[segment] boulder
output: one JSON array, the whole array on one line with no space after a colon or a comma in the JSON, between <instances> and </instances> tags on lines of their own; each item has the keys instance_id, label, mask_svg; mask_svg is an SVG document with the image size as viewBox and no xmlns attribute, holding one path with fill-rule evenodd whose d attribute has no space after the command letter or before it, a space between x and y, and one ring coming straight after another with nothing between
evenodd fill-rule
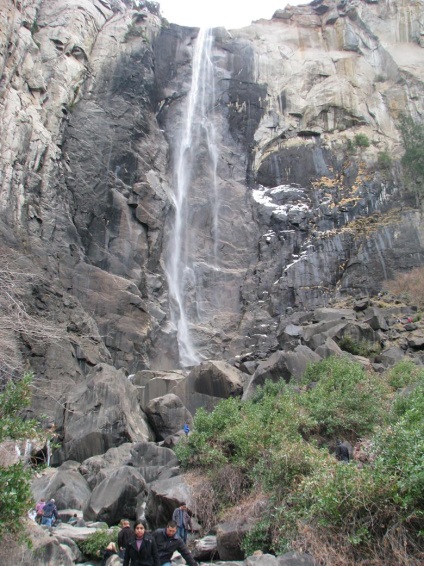
<instances>
[{"instance_id":1,"label":"boulder","mask_svg":"<svg viewBox=\"0 0 424 566\"><path fill-rule=\"evenodd\" d=\"M359 343L363 341L374 343L380 343L380 339L379 334L370 327L367 323L361 322L348 322L337 332L333 334L337 341L345 337L348 337L354 341Z\"/></svg>"},{"instance_id":2,"label":"boulder","mask_svg":"<svg viewBox=\"0 0 424 566\"><path fill-rule=\"evenodd\" d=\"M87 375L87 381L76 386L70 391L63 400L57 415L57 433L63 439L61 448L53 454L53 463L57 464L70 459L81 462L94 455L105 453L110 448L115 447L129 441L153 440L153 434L148 424L144 413L139 406L136 388L130 383L122 370L118 370L106 364L99 364Z\"/></svg>"},{"instance_id":3,"label":"boulder","mask_svg":"<svg viewBox=\"0 0 424 566\"><path fill-rule=\"evenodd\" d=\"M241 395L246 375L235 367L224 361L209 361L200 364L192 369L185 380L179 381L172 390L180 398L187 409L194 414L198 407L203 407L207 410L211 410L218 404L221 399Z\"/></svg>"},{"instance_id":4,"label":"boulder","mask_svg":"<svg viewBox=\"0 0 424 566\"><path fill-rule=\"evenodd\" d=\"M318 562L309 554L294 552L290 552L283 555L277 557L279 566L318 566Z\"/></svg>"},{"instance_id":5,"label":"boulder","mask_svg":"<svg viewBox=\"0 0 424 566\"><path fill-rule=\"evenodd\" d=\"M327 337L324 343L319 346L315 349L315 353L322 358L326 358L335 355L340 356L344 354L344 353L334 340L331 338Z\"/></svg>"},{"instance_id":6,"label":"boulder","mask_svg":"<svg viewBox=\"0 0 424 566\"><path fill-rule=\"evenodd\" d=\"M313 318L314 322L336 321L347 320L356 320L356 314L354 309L333 308L319 308L314 310Z\"/></svg>"},{"instance_id":7,"label":"boulder","mask_svg":"<svg viewBox=\"0 0 424 566\"><path fill-rule=\"evenodd\" d=\"M134 466L141 474L147 483L151 483L159 478L159 476L163 476L166 471L175 467L178 465L178 459L173 451L166 447L159 446L153 443L137 443L132 447L131 452L130 465Z\"/></svg>"},{"instance_id":8,"label":"boulder","mask_svg":"<svg viewBox=\"0 0 424 566\"><path fill-rule=\"evenodd\" d=\"M409 334L407 338L407 340L408 346L414 350L420 350L424 349L424 332L421 330L417 330L419 331L414 331Z\"/></svg>"},{"instance_id":9,"label":"boulder","mask_svg":"<svg viewBox=\"0 0 424 566\"><path fill-rule=\"evenodd\" d=\"M57 535L64 538L69 538L75 541L82 541L84 540L98 531L98 528L91 526L93 525L81 527L79 526L74 526L67 524L63 523L59 523L55 528L55 536Z\"/></svg>"},{"instance_id":10,"label":"boulder","mask_svg":"<svg viewBox=\"0 0 424 566\"><path fill-rule=\"evenodd\" d=\"M364 315L364 322L370 325L373 330L381 330L385 331L388 330L388 326L387 322L383 313L380 308L374 307L370 307L365 310Z\"/></svg>"},{"instance_id":11,"label":"boulder","mask_svg":"<svg viewBox=\"0 0 424 566\"><path fill-rule=\"evenodd\" d=\"M105 454L94 456L83 461L79 466L79 471L86 480L92 491L99 483L105 479L108 474L114 469L128 464L131 459L131 450L133 446L133 443L126 443L116 448L110 448Z\"/></svg>"},{"instance_id":12,"label":"boulder","mask_svg":"<svg viewBox=\"0 0 424 566\"><path fill-rule=\"evenodd\" d=\"M375 358L375 362L382 364L386 369L392 366L396 363L401 360L405 357L405 352L400 348L394 346L385 350L379 354Z\"/></svg>"},{"instance_id":13,"label":"boulder","mask_svg":"<svg viewBox=\"0 0 424 566\"><path fill-rule=\"evenodd\" d=\"M280 346L284 349L289 349L293 348L300 343L300 340L303 334L303 330L301 326L290 323L282 329L284 330L279 330L278 337L278 341Z\"/></svg>"},{"instance_id":14,"label":"boulder","mask_svg":"<svg viewBox=\"0 0 424 566\"><path fill-rule=\"evenodd\" d=\"M168 372L141 370L133 375L131 378L131 382L138 387L141 407L144 409L151 400L165 395L174 392L174 388L182 381L186 379L185 375L178 371Z\"/></svg>"},{"instance_id":15,"label":"boulder","mask_svg":"<svg viewBox=\"0 0 424 566\"><path fill-rule=\"evenodd\" d=\"M71 538L60 534L55 531L55 537L58 541L62 547L65 546L69 548L71 554L72 560L76 563L83 562L83 555L75 541Z\"/></svg>"},{"instance_id":16,"label":"boulder","mask_svg":"<svg viewBox=\"0 0 424 566\"><path fill-rule=\"evenodd\" d=\"M339 335L342 330L347 326L348 322L347 320L331 320L329 321L324 321L314 324L303 327L303 340L305 344L309 346L310 341L314 336L318 334L322 334L326 337L334 338L334 336Z\"/></svg>"},{"instance_id":17,"label":"boulder","mask_svg":"<svg viewBox=\"0 0 424 566\"><path fill-rule=\"evenodd\" d=\"M258 552L251 556L247 557L243 564L246 566L279 566L279 562L278 558L272 555L268 554L264 554L258 551Z\"/></svg>"},{"instance_id":18,"label":"boulder","mask_svg":"<svg viewBox=\"0 0 424 566\"><path fill-rule=\"evenodd\" d=\"M191 488L185 480L183 474L166 480L158 480L149 485L149 491L145 513L147 519L152 528L157 528L163 526L172 518L172 514L175 508L182 502L186 502L188 508L192 507L191 500L192 502Z\"/></svg>"},{"instance_id":19,"label":"boulder","mask_svg":"<svg viewBox=\"0 0 424 566\"><path fill-rule=\"evenodd\" d=\"M136 519L137 496L142 492L147 493L145 480L138 471L132 467L128 466L123 466L112 471L93 491L85 509L84 516L85 520L93 520L104 521L110 526L118 523L124 517L131 519Z\"/></svg>"},{"instance_id":20,"label":"boulder","mask_svg":"<svg viewBox=\"0 0 424 566\"><path fill-rule=\"evenodd\" d=\"M209 562L219 558L217 546L217 537L214 535L208 535L195 541L194 547L192 550L192 555L196 561L205 561Z\"/></svg>"},{"instance_id":21,"label":"boulder","mask_svg":"<svg viewBox=\"0 0 424 566\"><path fill-rule=\"evenodd\" d=\"M56 469L49 468L41 477L33 479L31 486L33 497L37 502L42 496L46 501L54 497L58 510L71 508L80 510L84 509L91 494L91 490L86 480L78 471L79 463L69 461Z\"/></svg>"},{"instance_id":22,"label":"boulder","mask_svg":"<svg viewBox=\"0 0 424 566\"><path fill-rule=\"evenodd\" d=\"M74 562L73 555L69 546L61 544L57 538L53 536L46 530L33 523L27 529L26 534L30 537L31 543L31 549L26 544L22 549L22 555L18 556L13 549L13 556L9 556L9 560L3 564L31 564L31 566L73 566Z\"/></svg>"},{"instance_id":23,"label":"boulder","mask_svg":"<svg viewBox=\"0 0 424 566\"><path fill-rule=\"evenodd\" d=\"M267 379L275 382L284 379L287 383L293 378L297 380L301 379L305 371L308 364L319 361L322 358L306 346L300 345L295 348L293 352L278 351L273 354L265 361L260 363L256 371L250 380L243 394L243 399L250 399L257 387L264 384Z\"/></svg>"},{"instance_id":24,"label":"boulder","mask_svg":"<svg viewBox=\"0 0 424 566\"><path fill-rule=\"evenodd\" d=\"M174 394L169 394L152 400L146 405L145 410L146 414L158 440L162 440L166 437L182 429L185 422L192 423L192 415L184 406L180 398Z\"/></svg>"},{"instance_id":25,"label":"boulder","mask_svg":"<svg viewBox=\"0 0 424 566\"><path fill-rule=\"evenodd\" d=\"M219 523L216 527L217 547L220 559L224 561L231 560L244 560L244 552L241 548L241 542L245 534L249 531L252 526L252 521L241 518L242 519Z\"/></svg>"}]
</instances>

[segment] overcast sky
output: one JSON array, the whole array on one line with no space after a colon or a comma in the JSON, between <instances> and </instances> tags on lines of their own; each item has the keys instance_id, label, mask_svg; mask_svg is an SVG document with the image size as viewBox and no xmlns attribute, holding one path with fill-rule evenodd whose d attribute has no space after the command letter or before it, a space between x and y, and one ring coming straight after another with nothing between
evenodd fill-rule
<instances>
[{"instance_id":1,"label":"overcast sky","mask_svg":"<svg viewBox=\"0 0 424 566\"><path fill-rule=\"evenodd\" d=\"M262 19L271 19L274 12L278 9L282 9L288 4L294 5L309 4L309 0L212 0L208 1L204 0L158 0L161 7L161 14L171 23L176 23L180 25L199 27L213 27L222 26L228 29L240 28L249 25L253 20Z\"/></svg>"}]
</instances>

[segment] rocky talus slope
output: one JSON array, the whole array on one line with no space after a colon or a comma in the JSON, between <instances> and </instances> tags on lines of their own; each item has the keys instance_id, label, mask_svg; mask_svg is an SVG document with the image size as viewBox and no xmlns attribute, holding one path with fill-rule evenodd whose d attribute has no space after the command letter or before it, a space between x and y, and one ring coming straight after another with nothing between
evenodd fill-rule
<instances>
[{"instance_id":1,"label":"rocky talus slope","mask_svg":"<svg viewBox=\"0 0 424 566\"><path fill-rule=\"evenodd\" d=\"M307 363L341 351L350 340L373 348L360 362L377 372L407 355L420 364L424 337L418 310L378 296L385 281L424 264L422 210L406 185L400 161L403 148L398 119L404 115L421 124L423 114L424 42L424 0L314 0L311 4L277 10L270 20L261 19L240 30L213 29L208 46L209 76L203 92L207 101L208 136L192 137L194 158L185 163L181 147L193 85L199 29L177 26L162 19L157 3L131 0L0 0L0 277L26 273L28 284L13 291L28 319L40 325L45 334L13 324L13 307L6 302L3 332L11 363L0 368L3 377L29 369L36 375L32 413L45 415L56 431L60 446L53 455L54 466L35 489L35 494L55 494L63 508L82 501L77 508L88 517L114 522L123 511L136 515L144 503L151 523L158 525L175 502L190 497L186 484L181 485L172 450L182 426L200 406L211 408L228 395L250 396L255 387L267 378L299 379ZM187 238L178 251L187 268L176 301L171 273L177 231ZM198 364L190 368L181 363L181 318L183 314ZM176 222L179 206L175 191L182 173L188 175L182 227Z\"/></svg>"}]
</instances>

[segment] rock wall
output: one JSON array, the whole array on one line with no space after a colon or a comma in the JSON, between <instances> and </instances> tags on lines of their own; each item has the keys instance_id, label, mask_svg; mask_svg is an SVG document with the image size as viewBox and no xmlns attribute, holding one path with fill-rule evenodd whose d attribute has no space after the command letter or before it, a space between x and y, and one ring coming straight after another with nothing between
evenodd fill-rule
<instances>
[{"instance_id":1,"label":"rock wall","mask_svg":"<svg viewBox=\"0 0 424 566\"><path fill-rule=\"evenodd\" d=\"M214 120L219 150L216 171L220 200L218 270L210 267L211 236L210 187L205 181L206 151L199 151L192 175L193 197L189 203L196 285L187 290L186 305L193 343L201 359L227 359L254 350L267 354L277 347L277 327L290 311L323 307L344 294L362 295L377 292L385 278L423 263L421 212L402 186L399 162L402 150L396 122L403 111L418 121L423 114L422 83L424 72L422 41L424 6L423 1L316 0L308 6L288 7L241 30L214 29L213 61L215 91ZM174 162L190 85L197 29L179 27L162 21L156 3L113 0L0 0L0 222L2 245L27 255L43 276L42 294L54 323L63 329L63 354L48 354L56 345L36 346L28 339L23 352L43 383L56 387L55 399L68 387L85 380L91 367L103 361L132 373L145 369L168 370L180 364L175 325L171 322L165 259L174 224ZM32 295L27 300L38 317L42 308ZM38 404L53 415L48 399L42 396ZM356 144L358 133L371 142L367 147ZM380 154L391 156L385 169L379 165Z\"/></svg>"}]
</instances>

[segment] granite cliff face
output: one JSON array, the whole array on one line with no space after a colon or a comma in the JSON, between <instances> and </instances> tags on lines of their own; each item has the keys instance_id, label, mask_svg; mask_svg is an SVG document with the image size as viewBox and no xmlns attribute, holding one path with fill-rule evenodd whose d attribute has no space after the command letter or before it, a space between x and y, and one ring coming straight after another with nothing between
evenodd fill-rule
<instances>
[{"instance_id":1,"label":"granite cliff face","mask_svg":"<svg viewBox=\"0 0 424 566\"><path fill-rule=\"evenodd\" d=\"M424 42L424 2L420 0L315 0L309 5L278 10L270 21L262 19L241 30L214 29L208 57L213 72L202 88L209 127L203 123L189 131L193 146L182 151L198 30L176 26L162 21L157 3L125 0L0 0L0 220L2 247L28 256L41 277L27 303L35 317L48 316L60 331L60 341L37 344L28 337L16 336L23 356L56 399L73 385L82 383L93 366L104 362L132 373L145 369L166 370L179 367L181 347L176 334L182 312L186 320L190 341L197 359L229 359L253 350L266 356L278 346L277 328L289 312L326 306L344 295L361 296L379 291L382 281L424 262L422 214L403 187L399 162L402 152L397 124L401 112L420 122L423 112ZM178 209L175 187L188 162L191 170L184 187L189 199L183 210L179 253L185 266L176 297L172 292L172 265ZM54 416L50 402L41 391L37 406ZM391 156L384 169L379 164L380 155ZM183 161L185 151L194 150L190 162ZM358 133L371 144L356 144Z\"/></svg>"}]
</instances>

